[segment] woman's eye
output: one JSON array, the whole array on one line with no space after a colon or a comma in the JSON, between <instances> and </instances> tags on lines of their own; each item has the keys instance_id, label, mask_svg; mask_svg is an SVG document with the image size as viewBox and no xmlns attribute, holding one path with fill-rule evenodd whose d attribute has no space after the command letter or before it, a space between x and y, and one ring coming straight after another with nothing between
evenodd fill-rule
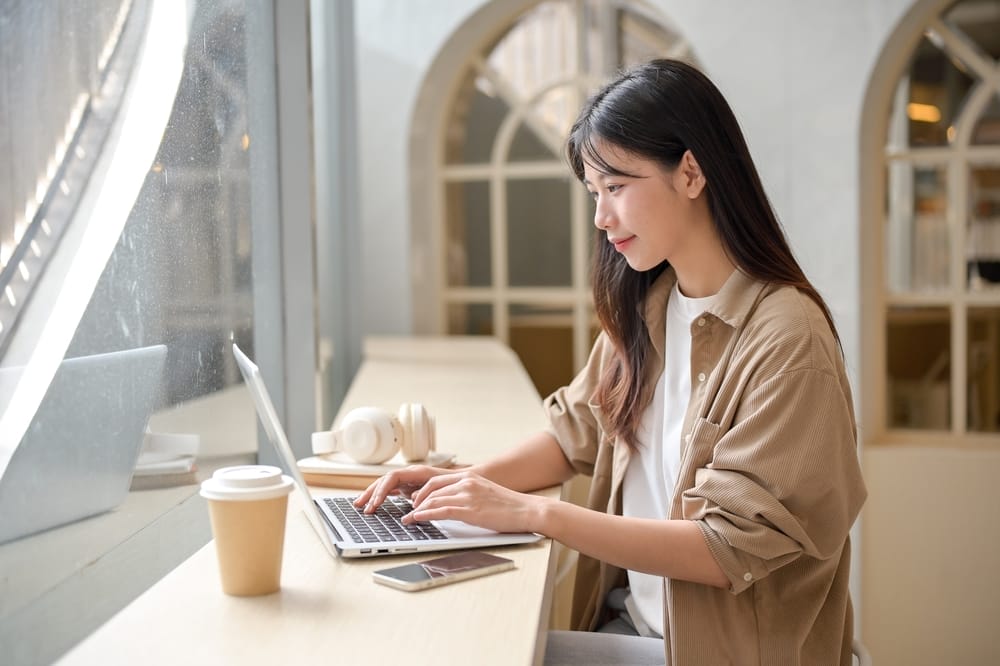
<instances>
[{"instance_id":1,"label":"woman's eye","mask_svg":"<svg viewBox=\"0 0 1000 666\"><path fill-rule=\"evenodd\" d=\"M619 190L622 186L621 185L613 184L615 185L610 184L606 186L606 188L609 193L613 193Z\"/></svg>"}]
</instances>

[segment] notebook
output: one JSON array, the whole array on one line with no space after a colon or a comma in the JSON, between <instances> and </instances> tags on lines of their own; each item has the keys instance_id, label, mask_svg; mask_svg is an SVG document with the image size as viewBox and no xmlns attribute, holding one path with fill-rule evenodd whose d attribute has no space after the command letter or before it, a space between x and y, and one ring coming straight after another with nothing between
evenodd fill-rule
<instances>
[{"instance_id":1,"label":"notebook","mask_svg":"<svg viewBox=\"0 0 1000 666\"><path fill-rule=\"evenodd\" d=\"M434 521L410 526L399 524L399 518L410 509L409 502L402 497L392 497L373 515L366 515L352 506L353 497L314 499L310 494L276 413L257 366L234 343L233 352L254 402L258 416L268 437L301 495L305 514L325 547L331 554L349 558L368 557L396 554L500 546L535 542L543 537L533 533L501 533L477 527L458 521Z\"/></svg>"},{"instance_id":2,"label":"notebook","mask_svg":"<svg viewBox=\"0 0 1000 666\"><path fill-rule=\"evenodd\" d=\"M119 505L127 495L149 417L157 402L167 349L158 345L130 350L67 359L61 362L28 428L11 457L0 481L0 543L111 510ZM10 378L23 369L3 369Z\"/></svg>"}]
</instances>

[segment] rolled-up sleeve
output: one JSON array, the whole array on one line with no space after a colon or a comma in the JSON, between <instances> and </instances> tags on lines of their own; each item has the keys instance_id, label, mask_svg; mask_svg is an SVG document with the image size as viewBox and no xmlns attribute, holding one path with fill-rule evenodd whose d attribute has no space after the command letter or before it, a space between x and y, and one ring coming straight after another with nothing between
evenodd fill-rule
<instances>
[{"instance_id":1,"label":"rolled-up sleeve","mask_svg":"<svg viewBox=\"0 0 1000 666\"><path fill-rule=\"evenodd\" d=\"M709 548L731 582L731 591L737 594L771 572L802 556L825 560L838 555L866 497L857 454L855 427L848 396L835 374L809 367L777 375L751 391L743 400L730 427L723 432L720 427L702 420L694 426L694 444L714 446L710 463L695 471L693 486L682 494L683 517L698 522Z\"/></svg>"}]
</instances>

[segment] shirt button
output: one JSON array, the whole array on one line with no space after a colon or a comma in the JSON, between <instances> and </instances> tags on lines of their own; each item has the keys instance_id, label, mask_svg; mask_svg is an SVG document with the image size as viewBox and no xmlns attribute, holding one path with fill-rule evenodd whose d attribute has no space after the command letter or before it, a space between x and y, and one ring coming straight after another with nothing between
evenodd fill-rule
<instances>
[{"instance_id":1,"label":"shirt button","mask_svg":"<svg viewBox=\"0 0 1000 666\"><path fill-rule=\"evenodd\" d=\"M697 376L698 381L701 382L705 381L706 377L707 376L703 373L699 373Z\"/></svg>"},{"instance_id":2,"label":"shirt button","mask_svg":"<svg viewBox=\"0 0 1000 666\"><path fill-rule=\"evenodd\" d=\"M743 577L744 581L748 582L752 581L753 576L750 572L746 572Z\"/></svg>"},{"instance_id":3,"label":"shirt button","mask_svg":"<svg viewBox=\"0 0 1000 666\"><path fill-rule=\"evenodd\" d=\"M697 323L699 327L702 327L706 325L706 321L705 318L700 318Z\"/></svg>"}]
</instances>

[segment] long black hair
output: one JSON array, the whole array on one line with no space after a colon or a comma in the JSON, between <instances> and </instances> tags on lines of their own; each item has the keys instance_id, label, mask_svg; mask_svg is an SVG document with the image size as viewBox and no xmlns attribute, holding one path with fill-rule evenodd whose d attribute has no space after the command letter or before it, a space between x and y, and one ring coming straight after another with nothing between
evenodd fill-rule
<instances>
[{"instance_id":1,"label":"long black hair","mask_svg":"<svg viewBox=\"0 0 1000 666\"><path fill-rule=\"evenodd\" d=\"M709 211L725 252L736 267L757 280L796 287L818 303L839 343L836 329L828 307L795 260L782 228L767 197L734 114L718 88L696 68L679 60L657 59L626 71L587 101L572 128L567 143L567 157L577 177L583 181L585 163L608 175L630 176L611 165L601 154L599 143L657 163L670 170L676 168L686 150L690 150L704 174ZM651 352L651 342L641 315L641 306L652 283L667 266L667 261L645 272L634 271L601 233L596 233L592 285L597 316L616 350L615 360L600 379L596 397L608 415L612 433L632 443L642 414L636 407L643 402L642 370Z\"/></svg>"}]
</instances>

